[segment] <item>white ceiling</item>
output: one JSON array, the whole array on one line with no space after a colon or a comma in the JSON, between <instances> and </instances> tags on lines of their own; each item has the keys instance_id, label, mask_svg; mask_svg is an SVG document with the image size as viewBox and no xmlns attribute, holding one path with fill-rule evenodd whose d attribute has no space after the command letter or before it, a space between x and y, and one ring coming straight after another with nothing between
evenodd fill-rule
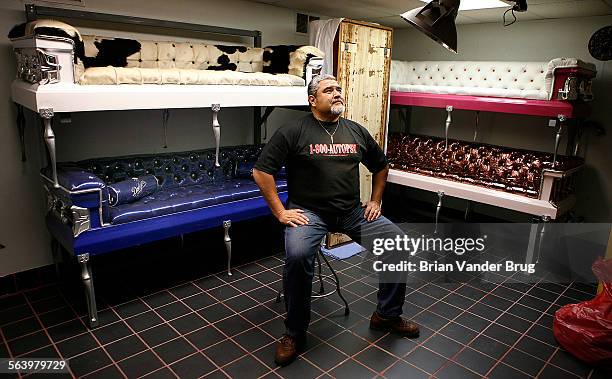
<instances>
[{"instance_id":1,"label":"white ceiling","mask_svg":"<svg viewBox=\"0 0 612 379\"><path fill-rule=\"evenodd\" d=\"M423 6L426 4L418 0L284 0L249 0L256 2L270 4L281 7L303 11L308 13L319 14L332 17L344 17L375 22L397 28L406 28L410 27L398 15L408 10ZM527 0L528 6L528 12L515 13L518 21L528 20L558 18L581 17L612 14L612 0ZM458 14L457 23L464 24L495 22L501 22L505 8L463 11Z\"/></svg>"}]
</instances>

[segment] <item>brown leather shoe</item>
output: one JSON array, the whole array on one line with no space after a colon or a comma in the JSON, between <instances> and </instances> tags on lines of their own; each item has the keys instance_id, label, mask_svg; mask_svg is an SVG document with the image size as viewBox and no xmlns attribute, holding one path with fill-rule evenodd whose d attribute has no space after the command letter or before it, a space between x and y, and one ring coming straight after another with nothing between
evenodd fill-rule
<instances>
[{"instance_id":1,"label":"brown leather shoe","mask_svg":"<svg viewBox=\"0 0 612 379\"><path fill-rule=\"evenodd\" d=\"M277 344L276 348L275 357L275 363L280 366L285 366L293 362L302 348L304 340L302 337L301 339L295 338L285 334L281 338Z\"/></svg>"},{"instance_id":2,"label":"brown leather shoe","mask_svg":"<svg viewBox=\"0 0 612 379\"><path fill-rule=\"evenodd\" d=\"M401 335L407 337L414 338L419 336L419 328L417 324L404 318L400 316L392 318L384 318L380 316L377 312L374 312L371 317L370 322L370 329L377 330L386 331Z\"/></svg>"}]
</instances>

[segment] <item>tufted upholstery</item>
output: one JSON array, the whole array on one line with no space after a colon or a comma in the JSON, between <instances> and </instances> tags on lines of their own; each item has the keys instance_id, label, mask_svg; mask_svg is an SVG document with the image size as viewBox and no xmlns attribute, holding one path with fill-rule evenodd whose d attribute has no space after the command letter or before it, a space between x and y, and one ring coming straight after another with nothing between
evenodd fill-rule
<instances>
[{"instance_id":1,"label":"tufted upholstery","mask_svg":"<svg viewBox=\"0 0 612 379\"><path fill-rule=\"evenodd\" d=\"M181 187L159 191L136 202L125 204L110 208L110 218L113 224L120 224L132 221L200 208L215 205L257 197L261 196L258 186L250 179L229 179L216 184L201 184ZM286 191L286 180L277 180L277 191Z\"/></svg>"},{"instance_id":2,"label":"tufted upholstery","mask_svg":"<svg viewBox=\"0 0 612 379\"><path fill-rule=\"evenodd\" d=\"M63 60L60 69L62 76L73 79L75 83L90 85L136 84L226 85L281 86L304 86L311 59L316 57L319 61L325 54L314 46L280 45L263 48L234 45L215 45L198 42L154 41L107 37L91 35L81 35L78 30L67 24L50 20L38 20L17 25L10 31L9 36L12 40L19 40L23 37L32 37L32 42L38 36L70 38L74 43L74 51L63 51L59 54ZM25 80L34 80L31 72L26 70L23 54L17 53L19 70L23 71ZM69 55L74 62L73 68L66 64Z\"/></svg>"},{"instance_id":3,"label":"tufted upholstery","mask_svg":"<svg viewBox=\"0 0 612 379\"><path fill-rule=\"evenodd\" d=\"M235 171L240 163L255 163L263 146L251 146L224 147L220 149L220 167L215 167L214 162L215 157L214 149L210 149L187 152L153 154L93 159L77 162L67 162L58 164L58 179L62 185L68 188L86 188L74 181L81 180L91 184L88 188L99 188L134 177L146 175L155 175L160 185L160 190L135 202L114 207L103 206L104 222L122 223L192 209L260 196L259 190L251 178L239 178ZM277 187L279 191L286 190L286 181L277 179ZM103 194L107 194L107 189L103 187Z\"/></svg>"},{"instance_id":4,"label":"tufted upholstery","mask_svg":"<svg viewBox=\"0 0 612 379\"><path fill-rule=\"evenodd\" d=\"M79 83L88 85L133 84L177 84L222 85L293 86L305 86L307 65L312 57L323 57L323 53L315 47L286 45L260 48L232 45L210 45L193 42L179 42L136 40L83 35L84 55L77 65L76 69Z\"/></svg>"},{"instance_id":5,"label":"tufted upholstery","mask_svg":"<svg viewBox=\"0 0 612 379\"><path fill-rule=\"evenodd\" d=\"M99 85L122 84L172 84L191 85L195 84L202 85L246 85L269 86L305 86L305 80L298 76L287 74L279 74L275 75L259 72L252 73L238 72L226 70L222 71L179 69L132 68L114 67L91 67L85 70L80 76L79 83L86 85L90 84Z\"/></svg>"},{"instance_id":6,"label":"tufted upholstery","mask_svg":"<svg viewBox=\"0 0 612 379\"><path fill-rule=\"evenodd\" d=\"M139 40L141 47L140 51L127 57L127 67L152 68L161 68L198 69L203 70L220 65L217 61L219 57L225 54L229 56L229 61L237 65L236 71L247 72L261 72L263 68L263 48L258 48L239 46L224 46L231 50L222 51L218 45L209 45L201 43L184 42L152 41ZM86 56L96 56L98 48L93 44L109 37L85 35L83 39Z\"/></svg>"},{"instance_id":7,"label":"tufted upholstery","mask_svg":"<svg viewBox=\"0 0 612 379\"><path fill-rule=\"evenodd\" d=\"M487 187L536 198L539 196L543 169L553 169L553 155L549 153L523 150L478 143L471 143L449 139L448 149L445 149L445 142L443 138L395 133L389 135L388 148L388 156L391 168ZM575 157L557 156L557 164L554 168L561 171L568 170L583 164L583 159Z\"/></svg>"},{"instance_id":8,"label":"tufted upholstery","mask_svg":"<svg viewBox=\"0 0 612 379\"><path fill-rule=\"evenodd\" d=\"M250 162L255 161L261 152L262 146L238 146L236 147L221 147L219 159L220 167L214 167L215 149L209 149L189 152L167 153L93 159L78 162L77 165L93 173L108 184L124 180L128 178L152 174L156 176L162 189L224 181L233 177L236 164L240 162Z\"/></svg>"},{"instance_id":9,"label":"tufted upholstery","mask_svg":"<svg viewBox=\"0 0 612 379\"><path fill-rule=\"evenodd\" d=\"M553 67L549 67L549 62L489 62L467 61L416 61L412 62L393 60L391 68L391 78L390 83L392 91L466 95L549 100L552 92Z\"/></svg>"}]
</instances>

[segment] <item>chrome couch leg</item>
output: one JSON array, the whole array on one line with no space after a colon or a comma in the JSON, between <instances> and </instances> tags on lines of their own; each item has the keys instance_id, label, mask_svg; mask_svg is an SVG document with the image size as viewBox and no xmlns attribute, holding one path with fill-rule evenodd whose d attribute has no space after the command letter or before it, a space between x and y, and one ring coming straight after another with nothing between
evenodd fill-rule
<instances>
[{"instance_id":1,"label":"chrome couch leg","mask_svg":"<svg viewBox=\"0 0 612 379\"><path fill-rule=\"evenodd\" d=\"M77 256L78 261L81 267L81 276L84 285L87 304L89 321L89 324L91 328L97 327L99 323L98 319L96 301L90 264L89 263L89 253L85 253Z\"/></svg>"},{"instance_id":2,"label":"chrome couch leg","mask_svg":"<svg viewBox=\"0 0 612 379\"><path fill-rule=\"evenodd\" d=\"M216 150L215 155L215 166L220 168L219 157L220 135L220 125L218 121L218 113L220 109L220 104L212 104L212 109L213 115L212 124L215 141Z\"/></svg>"},{"instance_id":3,"label":"chrome couch leg","mask_svg":"<svg viewBox=\"0 0 612 379\"><path fill-rule=\"evenodd\" d=\"M231 269L231 239L229 235L229 230L231 226L231 220L226 220L228 221L223 221L224 235L224 240L226 248L228 261L227 259L227 270L228 276L232 276Z\"/></svg>"},{"instance_id":4,"label":"chrome couch leg","mask_svg":"<svg viewBox=\"0 0 612 379\"><path fill-rule=\"evenodd\" d=\"M534 259L535 250L536 242L538 238L538 234L540 225L538 220L534 219L531 224L528 245L526 255L525 265L532 264Z\"/></svg>"},{"instance_id":5,"label":"chrome couch leg","mask_svg":"<svg viewBox=\"0 0 612 379\"><path fill-rule=\"evenodd\" d=\"M452 123L452 117L451 115L453 110L453 106L447 106L446 108L447 114L447 118L445 124L445 149L448 149L448 141L449 129Z\"/></svg>"},{"instance_id":6,"label":"chrome couch leg","mask_svg":"<svg viewBox=\"0 0 612 379\"><path fill-rule=\"evenodd\" d=\"M472 208L472 203L469 199L466 204L466 205L464 213L464 221L466 221L467 222L470 217L471 212Z\"/></svg>"},{"instance_id":7,"label":"chrome couch leg","mask_svg":"<svg viewBox=\"0 0 612 379\"><path fill-rule=\"evenodd\" d=\"M442 191L438 191L438 197L439 199L436 207L435 224L434 234L437 233L438 223L439 215L442 205L442 201L444 194L444 192Z\"/></svg>"},{"instance_id":8,"label":"chrome couch leg","mask_svg":"<svg viewBox=\"0 0 612 379\"><path fill-rule=\"evenodd\" d=\"M542 216L542 226L540 230L539 237L537 252L537 257L535 263L539 263L539 262L542 246L543 241L546 235L547 224L552 220L549 216Z\"/></svg>"},{"instance_id":9,"label":"chrome couch leg","mask_svg":"<svg viewBox=\"0 0 612 379\"><path fill-rule=\"evenodd\" d=\"M558 152L558 149L561 137L563 130L564 122L566 121L566 117L563 115L559 115L558 118L559 122L555 136L554 154L553 159L553 169L556 165L557 156Z\"/></svg>"},{"instance_id":10,"label":"chrome couch leg","mask_svg":"<svg viewBox=\"0 0 612 379\"><path fill-rule=\"evenodd\" d=\"M39 109L39 116L43 119L44 127L44 137L47 147L49 154L50 159L50 163L52 170L52 177L54 184L54 188L59 188L59 185L57 177L56 152L55 137L54 132L52 128L52 122L54 114L53 109L49 108Z\"/></svg>"}]
</instances>

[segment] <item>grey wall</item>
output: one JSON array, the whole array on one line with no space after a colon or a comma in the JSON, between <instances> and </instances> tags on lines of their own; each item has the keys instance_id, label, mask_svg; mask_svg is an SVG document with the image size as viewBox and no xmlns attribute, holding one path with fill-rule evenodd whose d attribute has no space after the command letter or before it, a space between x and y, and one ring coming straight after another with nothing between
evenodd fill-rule
<instances>
[{"instance_id":1,"label":"grey wall","mask_svg":"<svg viewBox=\"0 0 612 379\"><path fill-rule=\"evenodd\" d=\"M28 162L22 163L20 159L19 139L15 124L16 110L10 98L10 84L15 76L14 57L6 35L12 26L25 20L23 0L4 0L0 5L0 104L0 156L3 184L0 188L0 244L7 246L0 250L0 276L48 264L52 261L49 246L49 237L44 224L45 200L38 172L45 157L40 125L31 112L27 114L26 139ZM77 160L92 157L167 151L179 151L212 147L214 143L211 126L211 111L201 110L171 110L168 128L168 149L162 149L161 110L74 113L70 124L55 124L55 130L59 160ZM84 10L257 30L262 31L263 45L284 44L308 44L307 36L294 32L295 11L273 6L237 0L225 0L221 2L193 0L175 0L171 2L163 0L86 0ZM252 143L252 109L222 109L219 118L222 128L222 145L231 145ZM268 136L288 118L302 113L277 109L268 120ZM110 31L100 30L101 25L87 24L81 29L87 34L119 36L135 36L130 30ZM146 30L147 34L137 35L149 39L158 38L169 31ZM188 36L160 38L211 40L214 36ZM234 38L229 42L243 42ZM244 44L253 42L245 39Z\"/></svg>"},{"instance_id":2,"label":"grey wall","mask_svg":"<svg viewBox=\"0 0 612 379\"><path fill-rule=\"evenodd\" d=\"M558 57L574 57L597 64L598 73L594 85L595 100L591 119L602 124L608 134L602 137L595 136L594 130L585 130L583 154L586 158L586 168L581 174L578 186L577 213L590 222L610 222L612 218L612 128L612 63L598 62L588 54L588 41L593 32L604 26L612 24L612 16L523 21L517 13L518 23L504 28L501 22L496 23L457 25L459 55L450 53L414 29L395 30L394 39L393 59L408 60L480 60L503 61L546 61ZM547 119L515 115L480 113L480 141L502 145L546 151L552 151L554 143L554 131L547 127ZM415 133L443 136L446 111L423 108L414 108L412 126ZM451 138L472 139L475 112L454 111ZM391 119L391 128L398 128L398 119L395 113ZM496 212L492 208L479 208L486 213ZM460 202L450 203L462 206ZM562 139L561 150L565 147Z\"/></svg>"}]
</instances>

